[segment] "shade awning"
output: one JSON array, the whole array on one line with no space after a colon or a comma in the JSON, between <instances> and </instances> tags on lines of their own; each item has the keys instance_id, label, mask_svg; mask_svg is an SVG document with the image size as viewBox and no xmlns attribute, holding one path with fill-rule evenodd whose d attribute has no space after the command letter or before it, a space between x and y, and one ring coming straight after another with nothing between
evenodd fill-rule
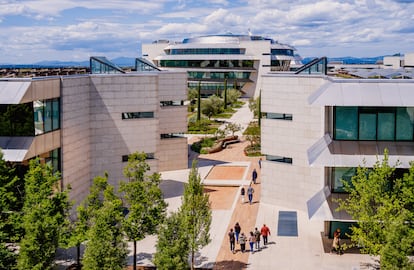
<instances>
[{"instance_id":1,"label":"shade awning","mask_svg":"<svg viewBox=\"0 0 414 270\"><path fill-rule=\"evenodd\" d=\"M332 194L328 186L326 186L319 191L311 198L307 202L308 216L310 220L325 221L354 221L344 210L336 211L339 206L337 199L344 199L348 194L344 194L336 193Z\"/></svg>"},{"instance_id":2,"label":"shade awning","mask_svg":"<svg viewBox=\"0 0 414 270\"><path fill-rule=\"evenodd\" d=\"M330 80L308 97L308 103L312 105L329 106L414 106L414 80L408 80L354 80L348 79L350 80Z\"/></svg>"},{"instance_id":3,"label":"shade awning","mask_svg":"<svg viewBox=\"0 0 414 270\"><path fill-rule=\"evenodd\" d=\"M32 82L28 81L0 81L0 104L19 104L22 100L29 88Z\"/></svg>"},{"instance_id":4,"label":"shade awning","mask_svg":"<svg viewBox=\"0 0 414 270\"><path fill-rule=\"evenodd\" d=\"M4 160L12 162L21 162L25 160L29 149L33 142L34 138L35 137L0 137L0 150L3 152L4 156Z\"/></svg>"},{"instance_id":5,"label":"shade awning","mask_svg":"<svg viewBox=\"0 0 414 270\"><path fill-rule=\"evenodd\" d=\"M307 150L309 166L334 167L356 167L361 166L372 167L378 160L382 160L384 151L387 148L389 157L388 155L389 164L401 168L409 168L414 155L414 142L393 142L387 141L383 142L379 141L335 141L330 138L329 134L326 134Z\"/></svg>"}]
</instances>

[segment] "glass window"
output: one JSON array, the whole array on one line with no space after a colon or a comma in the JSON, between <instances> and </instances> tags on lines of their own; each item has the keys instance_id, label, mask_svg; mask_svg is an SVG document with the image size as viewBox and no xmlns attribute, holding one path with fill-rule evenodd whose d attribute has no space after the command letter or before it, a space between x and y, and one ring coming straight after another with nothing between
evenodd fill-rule
<instances>
[{"instance_id":1,"label":"glass window","mask_svg":"<svg viewBox=\"0 0 414 270\"><path fill-rule=\"evenodd\" d=\"M367 140L390 141L413 141L414 137L413 134L414 108L410 107L335 107L334 136L335 140Z\"/></svg>"},{"instance_id":2,"label":"glass window","mask_svg":"<svg viewBox=\"0 0 414 270\"><path fill-rule=\"evenodd\" d=\"M269 119L273 119L288 120L292 120L293 118L292 114L275 113L265 113L263 114L264 118Z\"/></svg>"},{"instance_id":3,"label":"glass window","mask_svg":"<svg viewBox=\"0 0 414 270\"><path fill-rule=\"evenodd\" d=\"M413 132L414 112L414 108L397 108L396 113L396 140L413 140Z\"/></svg>"},{"instance_id":4,"label":"glass window","mask_svg":"<svg viewBox=\"0 0 414 270\"><path fill-rule=\"evenodd\" d=\"M354 167L334 167L336 168L332 168L332 192L336 192L341 193L345 192L344 187L343 181L350 183L353 176L356 175L356 168Z\"/></svg>"},{"instance_id":5,"label":"glass window","mask_svg":"<svg viewBox=\"0 0 414 270\"><path fill-rule=\"evenodd\" d=\"M362 113L358 116L360 117L359 124L359 140L376 140L376 131L377 123L376 118L377 120L376 114L368 113Z\"/></svg>"},{"instance_id":6,"label":"glass window","mask_svg":"<svg viewBox=\"0 0 414 270\"><path fill-rule=\"evenodd\" d=\"M60 128L60 104L59 99L53 99L52 102L52 122L53 129L55 130Z\"/></svg>"},{"instance_id":7,"label":"glass window","mask_svg":"<svg viewBox=\"0 0 414 270\"><path fill-rule=\"evenodd\" d=\"M392 112L379 112L378 115L378 140L394 140L395 136L395 114Z\"/></svg>"},{"instance_id":8,"label":"glass window","mask_svg":"<svg viewBox=\"0 0 414 270\"><path fill-rule=\"evenodd\" d=\"M0 105L0 136L34 136L34 119L33 121L34 114L33 107L33 103L24 103L26 104Z\"/></svg>"},{"instance_id":9,"label":"glass window","mask_svg":"<svg viewBox=\"0 0 414 270\"><path fill-rule=\"evenodd\" d=\"M44 125L44 109L45 105L43 101L38 100L33 102L34 112L34 121L35 131L35 135L42 134L45 132Z\"/></svg>"},{"instance_id":10,"label":"glass window","mask_svg":"<svg viewBox=\"0 0 414 270\"><path fill-rule=\"evenodd\" d=\"M154 118L154 112L123 112L122 115L122 119L129 119L146 118Z\"/></svg>"},{"instance_id":11,"label":"glass window","mask_svg":"<svg viewBox=\"0 0 414 270\"><path fill-rule=\"evenodd\" d=\"M353 234L352 233L351 227L355 226L358 224L355 222L345 222L335 221L331 221L330 224L330 230L329 237L332 238L333 238L333 233L339 228L341 231L340 239L349 239L349 235Z\"/></svg>"},{"instance_id":12,"label":"glass window","mask_svg":"<svg viewBox=\"0 0 414 270\"><path fill-rule=\"evenodd\" d=\"M49 100L45 102L44 113L44 131L47 132L52 131L52 102L53 101Z\"/></svg>"},{"instance_id":13,"label":"glass window","mask_svg":"<svg viewBox=\"0 0 414 270\"><path fill-rule=\"evenodd\" d=\"M339 140L357 140L358 136L358 107L335 107L335 138Z\"/></svg>"},{"instance_id":14,"label":"glass window","mask_svg":"<svg viewBox=\"0 0 414 270\"><path fill-rule=\"evenodd\" d=\"M292 164L293 161L292 158L288 157L278 156L266 155L266 160L276 162L278 162Z\"/></svg>"}]
</instances>

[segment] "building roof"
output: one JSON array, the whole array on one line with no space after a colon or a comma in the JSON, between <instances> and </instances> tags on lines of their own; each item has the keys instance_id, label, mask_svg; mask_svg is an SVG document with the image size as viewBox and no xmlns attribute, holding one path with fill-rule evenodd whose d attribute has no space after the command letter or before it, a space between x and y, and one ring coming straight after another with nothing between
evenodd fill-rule
<instances>
[{"instance_id":1,"label":"building roof","mask_svg":"<svg viewBox=\"0 0 414 270\"><path fill-rule=\"evenodd\" d=\"M28 81L22 81L6 80L4 81L0 80L0 104L17 104L21 103L22 100L29 88L32 82Z\"/></svg>"}]
</instances>

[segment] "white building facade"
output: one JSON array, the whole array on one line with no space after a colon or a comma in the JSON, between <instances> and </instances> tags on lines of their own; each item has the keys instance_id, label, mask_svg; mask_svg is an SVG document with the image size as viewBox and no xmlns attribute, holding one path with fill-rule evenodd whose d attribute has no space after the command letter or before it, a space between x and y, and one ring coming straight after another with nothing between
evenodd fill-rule
<instances>
[{"instance_id":1,"label":"white building facade","mask_svg":"<svg viewBox=\"0 0 414 270\"><path fill-rule=\"evenodd\" d=\"M226 79L227 87L237 89L241 91L243 95L249 97L258 96L260 81L262 75L270 71L288 71L301 65L299 57L294 54L296 49L289 45L280 43L272 39L259 36L225 34L227 35L219 35L203 36L185 39L181 42L172 42L165 40L155 42L151 44L142 44L143 57L152 62L157 66L164 69L175 70L184 70L188 72L188 87L195 89L200 81L202 94L207 95L216 93L224 89L224 80Z\"/></svg>"},{"instance_id":2,"label":"white building facade","mask_svg":"<svg viewBox=\"0 0 414 270\"><path fill-rule=\"evenodd\" d=\"M280 74L263 75L261 101L264 118L261 122L262 136L262 153L266 155L266 160L262 164L262 202L307 212L310 220L321 221L321 231L324 231L326 236L332 235L334 228L342 227L346 232L352 220L346 213L334 211L338 206L334 199L346 197L341 179L349 181L359 166L371 167L381 157L385 149L389 149L389 162L394 165L397 159L400 163L398 167L402 170L409 168L409 162L414 160L414 79L340 79L324 75Z\"/></svg>"}]
</instances>

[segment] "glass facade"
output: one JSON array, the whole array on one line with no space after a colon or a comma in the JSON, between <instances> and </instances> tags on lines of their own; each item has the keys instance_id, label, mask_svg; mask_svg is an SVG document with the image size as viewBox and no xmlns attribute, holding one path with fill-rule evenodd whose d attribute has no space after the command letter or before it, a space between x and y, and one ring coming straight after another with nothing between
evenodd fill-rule
<instances>
[{"instance_id":1,"label":"glass facade","mask_svg":"<svg viewBox=\"0 0 414 270\"><path fill-rule=\"evenodd\" d=\"M172 67L193 68L246 68L253 69L253 60L160 60L160 67Z\"/></svg>"},{"instance_id":2,"label":"glass facade","mask_svg":"<svg viewBox=\"0 0 414 270\"><path fill-rule=\"evenodd\" d=\"M160 101L160 105L161 107L170 106L182 106L184 105L184 101L180 100L181 101Z\"/></svg>"},{"instance_id":3,"label":"glass facade","mask_svg":"<svg viewBox=\"0 0 414 270\"><path fill-rule=\"evenodd\" d=\"M271 54L274 55L279 55L294 56L294 51L289 49L271 49Z\"/></svg>"},{"instance_id":4,"label":"glass facade","mask_svg":"<svg viewBox=\"0 0 414 270\"><path fill-rule=\"evenodd\" d=\"M357 140L380 141L414 141L414 107L334 107L334 140Z\"/></svg>"},{"instance_id":5,"label":"glass facade","mask_svg":"<svg viewBox=\"0 0 414 270\"><path fill-rule=\"evenodd\" d=\"M245 54L245 49L241 48L184 48L180 49L176 49L166 50L166 54L169 55L185 55L204 54L237 54L235 55Z\"/></svg>"},{"instance_id":6,"label":"glass facade","mask_svg":"<svg viewBox=\"0 0 414 270\"><path fill-rule=\"evenodd\" d=\"M110 74L121 73L125 73L121 68L117 66L106 58L107 57L90 57L90 72L93 74Z\"/></svg>"},{"instance_id":7,"label":"glass facade","mask_svg":"<svg viewBox=\"0 0 414 270\"><path fill-rule=\"evenodd\" d=\"M341 231L340 239L347 239L351 238L348 236L352 234L352 233L351 227L358 225L357 224L356 222L346 222L334 221L330 221L330 227L329 234L329 238L333 238L333 233L339 228Z\"/></svg>"},{"instance_id":8,"label":"glass facade","mask_svg":"<svg viewBox=\"0 0 414 270\"><path fill-rule=\"evenodd\" d=\"M46 155L45 160L46 164L48 164L52 166L54 172L58 172L57 171L61 172L61 163L60 152L60 148L58 148L51 151Z\"/></svg>"},{"instance_id":9,"label":"glass facade","mask_svg":"<svg viewBox=\"0 0 414 270\"><path fill-rule=\"evenodd\" d=\"M24 103L26 104L0 105L0 136L34 136L35 132L34 121L33 103Z\"/></svg>"},{"instance_id":10,"label":"glass facade","mask_svg":"<svg viewBox=\"0 0 414 270\"><path fill-rule=\"evenodd\" d=\"M39 135L48 132L59 129L60 127L60 102L58 98L57 99L33 101L34 113L34 117L35 135Z\"/></svg>"},{"instance_id":11,"label":"glass facade","mask_svg":"<svg viewBox=\"0 0 414 270\"><path fill-rule=\"evenodd\" d=\"M250 77L251 72L210 72L188 71L188 78L193 79L213 79L224 80L225 78L230 79L244 79L248 80Z\"/></svg>"}]
</instances>

